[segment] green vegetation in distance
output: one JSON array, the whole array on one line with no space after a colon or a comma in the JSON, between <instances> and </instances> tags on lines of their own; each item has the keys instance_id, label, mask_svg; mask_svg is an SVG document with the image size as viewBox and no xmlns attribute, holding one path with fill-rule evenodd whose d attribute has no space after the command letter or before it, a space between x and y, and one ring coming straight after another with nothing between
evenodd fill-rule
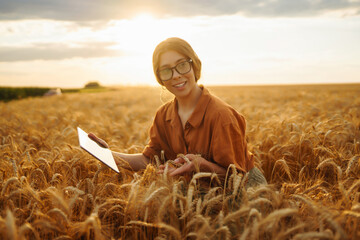
<instances>
[{"instance_id":1,"label":"green vegetation in distance","mask_svg":"<svg viewBox=\"0 0 360 240\"><path fill-rule=\"evenodd\" d=\"M7 101L22 99L29 97L37 97L46 95L52 88L46 87L48 88L32 87L0 87L0 101L9 102ZM98 82L88 82L84 87L85 88L71 88L67 89L65 88L61 89L60 93L89 93L104 92L110 90L109 88L101 86Z\"/></svg>"},{"instance_id":2,"label":"green vegetation in distance","mask_svg":"<svg viewBox=\"0 0 360 240\"><path fill-rule=\"evenodd\" d=\"M7 102L13 100L27 98L27 97L42 96L51 89L49 88L45 88L27 87L0 87L0 101L4 101Z\"/></svg>"},{"instance_id":3,"label":"green vegetation in distance","mask_svg":"<svg viewBox=\"0 0 360 240\"><path fill-rule=\"evenodd\" d=\"M94 81L88 83L83 87L86 88L101 88L102 87L98 82Z\"/></svg>"}]
</instances>

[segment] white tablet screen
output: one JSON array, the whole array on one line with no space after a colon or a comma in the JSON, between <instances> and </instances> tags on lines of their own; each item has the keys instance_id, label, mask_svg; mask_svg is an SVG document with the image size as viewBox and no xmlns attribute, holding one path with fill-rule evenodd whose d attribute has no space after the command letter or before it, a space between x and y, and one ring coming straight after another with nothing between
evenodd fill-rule
<instances>
[{"instance_id":1,"label":"white tablet screen","mask_svg":"<svg viewBox=\"0 0 360 240\"><path fill-rule=\"evenodd\" d=\"M110 149L101 147L94 141L88 137L88 134L80 128L79 127L77 128L78 132L80 147L82 148L88 152L96 158L108 166L116 172L119 173L119 171Z\"/></svg>"}]
</instances>

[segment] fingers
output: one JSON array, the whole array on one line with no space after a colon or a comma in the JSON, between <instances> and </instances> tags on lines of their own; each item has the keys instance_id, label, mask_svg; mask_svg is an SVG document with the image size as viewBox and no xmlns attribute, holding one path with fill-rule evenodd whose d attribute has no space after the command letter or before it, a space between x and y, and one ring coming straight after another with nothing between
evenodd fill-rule
<instances>
[{"instance_id":1,"label":"fingers","mask_svg":"<svg viewBox=\"0 0 360 240\"><path fill-rule=\"evenodd\" d=\"M166 165L161 165L160 164L159 169L157 173L159 174L163 174L165 171ZM167 169L168 174L172 173L176 168L169 166L168 167L168 171Z\"/></svg>"},{"instance_id":2,"label":"fingers","mask_svg":"<svg viewBox=\"0 0 360 240\"><path fill-rule=\"evenodd\" d=\"M195 165L193 161L194 160L196 160L196 156L193 154L186 154L188 155L184 155L180 156L173 161L177 166L177 164L181 165L181 166L177 168L171 167L169 165L167 172L170 176L186 175L191 174L193 173L195 169ZM159 168L158 174L162 174L165 172L166 164L162 164L164 165L160 165Z\"/></svg>"},{"instance_id":3,"label":"fingers","mask_svg":"<svg viewBox=\"0 0 360 240\"><path fill-rule=\"evenodd\" d=\"M197 155L191 154L187 154L185 155L189 161L192 161L197 159L199 157Z\"/></svg>"},{"instance_id":4,"label":"fingers","mask_svg":"<svg viewBox=\"0 0 360 240\"><path fill-rule=\"evenodd\" d=\"M97 137L96 135L90 132L89 134L88 132L88 137L94 141L96 141Z\"/></svg>"},{"instance_id":5,"label":"fingers","mask_svg":"<svg viewBox=\"0 0 360 240\"><path fill-rule=\"evenodd\" d=\"M108 144L103 140L102 139L97 137L95 134L91 133L89 133L88 136L91 140L95 141L98 145L104 148L109 148Z\"/></svg>"},{"instance_id":6,"label":"fingers","mask_svg":"<svg viewBox=\"0 0 360 240\"><path fill-rule=\"evenodd\" d=\"M189 163L188 163L186 164L185 164L179 168L175 169L173 170L175 171L170 172L169 175L172 176L184 175L193 173L193 164Z\"/></svg>"},{"instance_id":7,"label":"fingers","mask_svg":"<svg viewBox=\"0 0 360 240\"><path fill-rule=\"evenodd\" d=\"M173 161L176 164L181 164L181 166L177 168L171 167L169 165L167 173L171 176L186 175L190 175L194 173L195 172L199 172L200 170L199 166L200 164L201 157L198 156L193 154L186 154L188 155L184 155L180 156ZM159 166L159 170L158 173L161 174L165 172L166 164L164 164Z\"/></svg>"},{"instance_id":8,"label":"fingers","mask_svg":"<svg viewBox=\"0 0 360 240\"><path fill-rule=\"evenodd\" d=\"M168 174L171 175L173 171L177 170L176 169L172 167L169 167L168 170ZM164 170L160 170L156 173L161 174L165 173L164 172Z\"/></svg>"},{"instance_id":9,"label":"fingers","mask_svg":"<svg viewBox=\"0 0 360 240\"><path fill-rule=\"evenodd\" d=\"M191 162L191 159L187 157L189 156L187 155L183 156L181 156L175 159L174 162L179 164L183 164L189 162L187 161L186 161L185 157L189 159Z\"/></svg>"}]
</instances>

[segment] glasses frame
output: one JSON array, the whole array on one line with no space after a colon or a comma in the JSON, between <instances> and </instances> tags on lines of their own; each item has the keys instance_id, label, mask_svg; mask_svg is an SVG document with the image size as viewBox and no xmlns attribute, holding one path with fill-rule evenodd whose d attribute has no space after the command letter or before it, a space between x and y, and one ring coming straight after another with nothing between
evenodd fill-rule
<instances>
[{"instance_id":1,"label":"glasses frame","mask_svg":"<svg viewBox=\"0 0 360 240\"><path fill-rule=\"evenodd\" d=\"M171 80L173 78L174 72L173 70L175 69L178 74L182 75L186 74L190 72L192 68L192 63L193 63L192 59L187 59L187 60L180 62L173 67L171 67L160 70L157 71L157 74L160 80L164 82L167 81ZM180 73L177 68L179 64L185 63L183 62L188 62L190 65L189 71L188 71L184 73ZM161 79L160 75L160 71L166 70L169 69L171 70L171 76L170 78L165 80Z\"/></svg>"}]
</instances>

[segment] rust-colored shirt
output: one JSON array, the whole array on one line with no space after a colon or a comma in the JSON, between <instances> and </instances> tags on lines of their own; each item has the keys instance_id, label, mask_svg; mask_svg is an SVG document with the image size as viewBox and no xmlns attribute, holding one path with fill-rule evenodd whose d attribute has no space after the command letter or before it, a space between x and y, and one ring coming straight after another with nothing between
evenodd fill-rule
<instances>
[{"instance_id":1,"label":"rust-colored shirt","mask_svg":"<svg viewBox=\"0 0 360 240\"><path fill-rule=\"evenodd\" d=\"M175 99L160 107L155 116L154 121L150 129L150 141L142 153L153 161L154 155L160 156L162 150L164 150L166 160L175 159L178 154L199 154L207 160L226 168L231 164L235 164L236 168L244 173L254 168L254 162L252 154L248 152L245 136L246 123L245 118L229 105L213 95L206 89L202 87L202 93L200 98L194 111L183 128L178 112L177 100Z\"/></svg>"}]
</instances>

